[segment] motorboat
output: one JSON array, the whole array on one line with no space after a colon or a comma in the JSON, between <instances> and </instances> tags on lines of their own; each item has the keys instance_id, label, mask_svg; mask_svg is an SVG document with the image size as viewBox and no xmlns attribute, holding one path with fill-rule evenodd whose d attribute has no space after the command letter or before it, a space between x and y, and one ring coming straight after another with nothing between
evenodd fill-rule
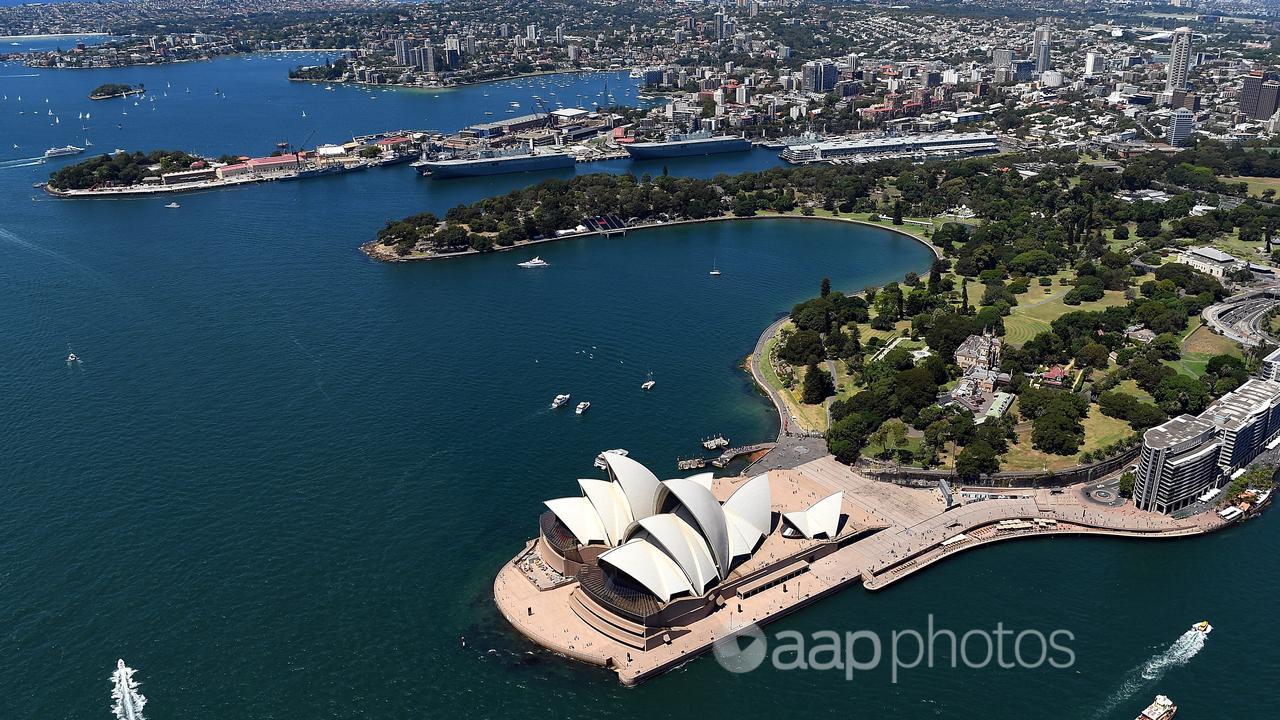
<instances>
[{"instance_id":1,"label":"motorboat","mask_svg":"<svg viewBox=\"0 0 1280 720\"><path fill-rule=\"evenodd\" d=\"M517 264L522 268L537 268L550 266L548 265L550 264L538 257L537 256L527 261L525 261Z\"/></svg>"},{"instance_id":2,"label":"motorboat","mask_svg":"<svg viewBox=\"0 0 1280 720\"><path fill-rule=\"evenodd\" d=\"M652 389L656 385L656 381L651 379L646 381L641 385L641 389L647 391Z\"/></svg>"},{"instance_id":3,"label":"motorboat","mask_svg":"<svg viewBox=\"0 0 1280 720\"><path fill-rule=\"evenodd\" d=\"M1202 620L1191 627L1201 634L1206 636L1212 632L1213 628L1211 624L1206 620Z\"/></svg>"},{"instance_id":4,"label":"motorboat","mask_svg":"<svg viewBox=\"0 0 1280 720\"><path fill-rule=\"evenodd\" d=\"M575 414L581 415L590 407L591 403L588 401L583 401L578 403L575 409Z\"/></svg>"},{"instance_id":5,"label":"motorboat","mask_svg":"<svg viewBox=\"0 0 1280 720\"><path fill-rule=\"evenodd\" d=\"M164 206L165 208L174 209L180 208L180 204L176 202L170 202Z\"/></svg>"},{"instance_id":6,"label":"motorboat","mask_svg":"<svg viewBox=\"0 0 1280 720\"><path fill-rule=\"evenodd\" d=\"M552 410L558 409L570 400L571 396L569 393L556 395L550 406Z\"/></svg>"},{"instance_id":7,"label":"motorboat","mask_svg":"<svg viewBox=\"0 0 1280 720\"><path fill-rule=\"evenodd\" d=\"M625 449L619 448L617 449L605 450L598 454L595 459L593 465L602 470L607 470L606 455L615 455L625 457L629 455L629 452Z\"/></svg>"},{"instance_id":8,"label":"motorboat","mask_svg":"<svg viewBox=\"0 0 1280 720\"><path fill-rule=\"evenodd\" d=\"M70 352L65 360L69 364L74 364L79 362L79 358L74 352Z\"/></svg>"}]
</instances>

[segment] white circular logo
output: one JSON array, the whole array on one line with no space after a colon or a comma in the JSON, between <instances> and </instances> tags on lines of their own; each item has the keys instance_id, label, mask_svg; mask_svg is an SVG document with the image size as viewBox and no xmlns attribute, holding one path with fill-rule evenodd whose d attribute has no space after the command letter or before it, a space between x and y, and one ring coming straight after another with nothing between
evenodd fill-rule
<instances>
[{"instance_id":1,"label":"white circular logo","mask_svg":"<svg viewBox=\"0 0 1280 720\"><path fill-rule=\"evenodd\" d=\"M735 630L716 640L711 649L718 663L727 671L737 674L752 672L762 664L767 654L767 643L765 635L760 627L753 623Z\"/></svg>"}]
</instances>

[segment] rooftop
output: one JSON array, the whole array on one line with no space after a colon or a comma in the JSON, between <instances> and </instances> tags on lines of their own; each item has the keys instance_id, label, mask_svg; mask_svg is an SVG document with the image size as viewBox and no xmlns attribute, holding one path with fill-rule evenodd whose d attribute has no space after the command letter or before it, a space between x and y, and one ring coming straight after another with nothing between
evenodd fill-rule
<instances>
[{"instance_id":1,"label":"rooftop","mask_svg":"<svg viewBox=\"0 0 1280 720\"><path fill-rule=\"evenodd\" d=\"M1226 430L1235 430L1248 421L1250 417L1271 407L1280 401L1280 383L1270 380L1250 379L1238 388L1215 401L1207 407L1200 417Z\"/></svg>"},{"instance_id":2,"label":"rooftop","mask_svg":"<svg viewBox=\"0 0 1280 720\"><path fill-rule=\"evenodd\" d=\"M1148 429L1144 434L1144 443L1148 446L1155 449L1166 449L1186 441L1192 440L1201 435L1214 429L1215 425L1207 420L1185 414L1173 418L1158 426Z\"/></svg>"}]
</instances>

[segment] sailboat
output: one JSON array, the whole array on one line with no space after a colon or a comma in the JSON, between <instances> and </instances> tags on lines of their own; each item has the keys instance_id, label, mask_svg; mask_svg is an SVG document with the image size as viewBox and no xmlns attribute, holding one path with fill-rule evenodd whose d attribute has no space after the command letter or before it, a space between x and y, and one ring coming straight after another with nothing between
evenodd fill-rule
<instances>
[{"instance_id":1,"label":"sailboat","mask_svg":"<svg viewBox=\"0 0 1280 720\"><path fill-rule=\"evenodd\" d=\"M716 265L715 261L713 261L713 267L708 274L711 276L720 276L721 272Z\"/></svg>"}]
</instances>

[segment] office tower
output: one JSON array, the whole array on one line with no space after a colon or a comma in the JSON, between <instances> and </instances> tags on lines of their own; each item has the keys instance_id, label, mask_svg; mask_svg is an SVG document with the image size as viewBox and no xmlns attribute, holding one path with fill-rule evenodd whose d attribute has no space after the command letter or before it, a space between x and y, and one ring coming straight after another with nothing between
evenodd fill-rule
<instances>
[{"instance_id":1,"label":"office tower","mask_svg":"<svg viewBox=\"0 0 1280 720\"><path fill-rule=\"evenodd\" d=\"M1014 57L1014 51L1011 49L996 49L992 51L992 62L993 68L1007 68L1011 67Z\"/></svg>"},{"instance_id":2,"label":"office tower","mask_svg":"<svg viewBox=\"0 0 1280 720\"><path fill-rule=\"evenodd\" d=\"M1103 63L1101 57L1095 52L1090 51L1086 53L1084 71L1085 77L1093 77L1102 72Z\"/></svg>"},{"instance_id":3,"label":"office tower","mask_svg":"<svg viewBox=\"0 0 1280 720\"><path fill-rule=\"evenodd\" d=\"M1265 80L1262 70L1256 70L1244 78L1239 102L1240 112L1251 118L1255 118L1262 84Z\"/></svg>"},{"instance_id":4,"label":"office tower","mask_svg":"<svg viewBox=\"0 0 1280 720\"><path fill-rule=\"evenodd\" d=\"M1280 107L1280 82L1273 80L1267 80L1261 84L1258 94L1258 101L1252 118L1260 120L1265 120L1271 117Z\"/></svg>"},{"instance_id":5,"label":"office tower","mask_svg":"<svg viewBox=\"0 0 1280 720\"><path fill-rule=\"evenodd\" d=\"M1167 140L1171 146L1181 146L1186 143L1195 127L1193 115L1189 109L1179 107L1172 115L1167 133Z\"/></svg>"},{"instance_id":6,"label":"office tower","mask_svg":"<svg viewBox=\"0 0 1280 720\"><path fill-rule=\"evenodd\" d=\"M812 92L817 93L829 91L834 88L838 73L835 63L829 60L807 61L802 67L802 78L801 89L805 92Z\"/></svg>"},{"instance_id":7,"label":"office tower","mask_svg":"<svg viewBox=\"0 0 1280 720\"><path fill-rule=\"evenodd\" d=\"M1041 26L1036 29L1034 35L1033 46L1035 65L1035 72L1042 72L1051 69L1051 29L1047 26Z\"/></svg>"},{"instance_id":8,"label":"office tower","mask_svg":"<svg viewBox=\"0 0 1280 720\"><path fill-rule=\"evenodd\" d=\"M1176 29L1173 33L1167 72L1166 92L1186 89L1191 57L1191 31L1187 26Z\"/></svg>"},{"instance_id":9,"label":"office tower","mask_svg":"<svg viewBox=\"0 0 1280 720\"><path fill-rule=\"evenodd\" d=\"M1016 82L1022 82L1030 80L1035 75L1036 60L1027 59L1025 60L1014 60L1010 68L1013 74L1013 80Z\"/></svg>"}]
</instances>

